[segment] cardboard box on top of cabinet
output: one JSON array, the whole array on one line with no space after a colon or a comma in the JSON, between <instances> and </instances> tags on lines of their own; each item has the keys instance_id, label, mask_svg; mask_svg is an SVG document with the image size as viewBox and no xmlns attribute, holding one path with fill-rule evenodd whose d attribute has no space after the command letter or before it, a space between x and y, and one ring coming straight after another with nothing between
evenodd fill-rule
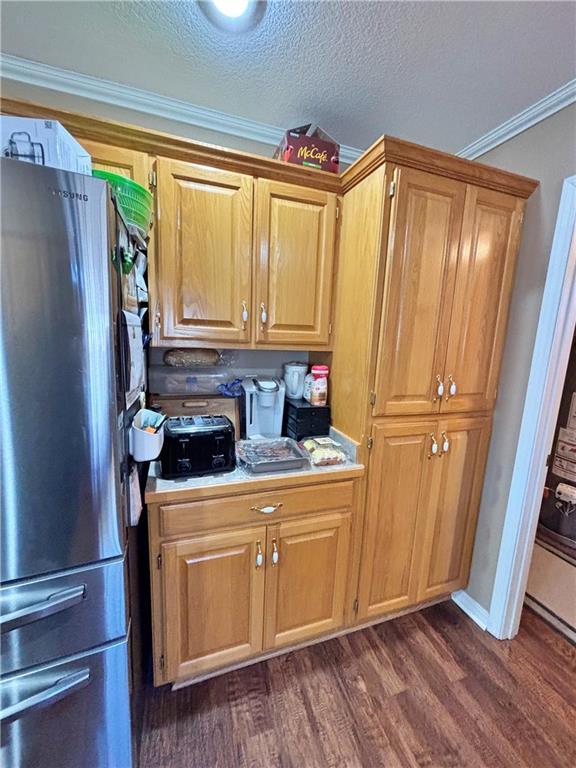
<instances>
[{"instance_id":1,"label":"cardboard box on top of cabinet","mask_svg":"<svg viewBox=\"0 0 576 768\"><path fill-rule=\"evenodd\" d=\"M74 172L91 175L92 169L91 156L71 134L58 121L2 115L0 119L0 137L3 156L30 163L48 166Z\"/></svg>"},{"instance_id":2,"label":"cardboard box on top of cabinet","mask_svg":"<svg viewBox=\"0 0 576 768\"><path fill-rule=\"evenodd\" d=\"M339 173L339 153L340 145L318 126L310 124L287 130L274 153L274 159L279 159L289 163L310 167L334 173Z\"/></svg>"}]
</instances>

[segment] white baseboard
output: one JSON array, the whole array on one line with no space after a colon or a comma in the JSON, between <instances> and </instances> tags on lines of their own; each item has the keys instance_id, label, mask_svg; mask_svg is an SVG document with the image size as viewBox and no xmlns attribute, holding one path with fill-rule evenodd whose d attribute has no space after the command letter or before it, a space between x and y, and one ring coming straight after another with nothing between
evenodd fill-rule
<instances>
[{"instance_id":1,"label":"white baseboard","mask_svg":"<svg viewBox=\"0 0 576 768\"><path fill-rule=\"evenodd\" d=\"M466 592L464 590L460 590L451 594L452 599L482 630L486 630L489 617L489 611L483 607Z\"/></svg>"}]
</instances>

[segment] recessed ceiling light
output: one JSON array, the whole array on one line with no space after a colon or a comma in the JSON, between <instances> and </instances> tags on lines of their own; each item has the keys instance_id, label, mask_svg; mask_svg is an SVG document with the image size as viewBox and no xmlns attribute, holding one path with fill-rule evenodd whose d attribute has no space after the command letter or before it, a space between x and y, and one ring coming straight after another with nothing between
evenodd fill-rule
<instances>
[{"instance_id":1,"label":"recessed ceiling light","mask_svg":"<svg viewBox=\"0 0 576 768\"><path fill-rule=\"evenodd\" d=\"M264 15L266 8L266 0L198 0L198 5L206 17L218 28L226 31L235 33L248 31L256 27Z\"/></svg>"},{"instance_id":2,"label":"recessed ceiling light","mask_svg":"<svg viewBox=\"0 0 576 768\"><path fill-rule=\"evenodd\" d=\"M247 11L249 4L249 0L212 0L218 11L226 16L230 18L237 18L243 15Z\"/></svg>"}]
</instances>

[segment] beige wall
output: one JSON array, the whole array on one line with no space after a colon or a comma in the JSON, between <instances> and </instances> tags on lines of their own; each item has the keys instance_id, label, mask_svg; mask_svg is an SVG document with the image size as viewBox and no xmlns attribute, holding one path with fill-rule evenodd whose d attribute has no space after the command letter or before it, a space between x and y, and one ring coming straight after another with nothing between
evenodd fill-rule
<instances>
[{"instance_id":1,"label":"beige wall","mask_svg":"<svg viewBox=\"0 0 576 768\"><path fill-rule=\"evenodd\" d=\"M0 88L4 97L24 100L57 108L127 123L165 132L203 142L222 146L271 157L274 148L270 145L231 135L203 129L192 125L136 111L38 87L2 79Z\"/></svg>"},{"instance_id":2,"label":"beige wall","mask_svg":"<svg viewBox=\"0 0 576 768\"><path fill-rule=\"evenodd\" d=\"M571 105L478 159L482 162L539 179L540 186L528 202L515 282L494 422L468 592L487 610L490 605L500 543L537 325L540 306L563 180L576 172L576 105Z\"/></svg>"}]
</instances>

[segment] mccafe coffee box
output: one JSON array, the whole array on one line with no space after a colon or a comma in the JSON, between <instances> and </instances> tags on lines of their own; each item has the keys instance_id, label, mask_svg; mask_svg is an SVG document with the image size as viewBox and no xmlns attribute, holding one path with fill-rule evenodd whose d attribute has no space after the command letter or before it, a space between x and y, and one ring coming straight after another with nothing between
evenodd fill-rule
<instances>
[{"instance_id":1,"label":"mccafe coffee box","mask_svg":"<svg viewBox=\"0 0 576 768\"><path fill-rule=\"evenodd\" d=\"M332 138L316 125L308 124L286 131L281 142L276 149L273 157L289 163L310 167L334 173L339 173L339 145Z\"/></svg>"}]
</instances>

